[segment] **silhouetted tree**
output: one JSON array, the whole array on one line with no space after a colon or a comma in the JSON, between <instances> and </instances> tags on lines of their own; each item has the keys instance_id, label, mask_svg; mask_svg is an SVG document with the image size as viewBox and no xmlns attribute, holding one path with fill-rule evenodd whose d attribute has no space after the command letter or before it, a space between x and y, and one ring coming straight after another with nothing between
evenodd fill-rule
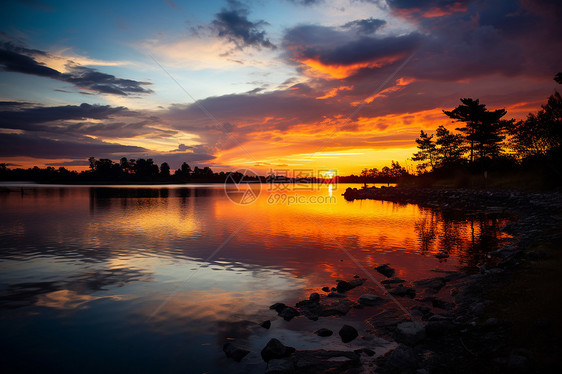
<instances>
[{"instance_id":1,"label":"silhouetted tree","mask_svg":"<svg viewBox=\"0 0 562 374\"><path fill-rule=\"evenodd\" d=\"M464 139L468 143L470 151L470 162L474 163L474 152L477 151L481 159L489 156L493 158L499 155L501 151L501 142L505 137L502 133L509 121L502 121L501 118L507 113L505 109L500 109L489 112L484 104L480 104L478 99L474 100L470 98L461 98L462 104L451 111L442 111L449 117L457 121L465 123L465 126L456 129L464 134Z\"/></svg>"},{"instance_id":2,"label":"silhouetted tree","mask_svg":"<svg viewBox=\"0 0 562 374\"><path fill-rule=\"evenodd\" d=\"M560 148L562 144L562 98L558 92L550 96L547 103L541 107L537 114L529 114L526 120L516 123L510 131L513 138L513 145L519 156L524 157L545 155L552 149Z\"/></svg>"},{"instance_id":3,"label":"silhouetted tree","mask_svg":"<svg viewBox=\"0 0 562 374\"><path fill-rule=\"evenodd\" d=\"M160 174L164 177L169 177L170 175L170 168L168 164L168 163L165 162L161 164L160 169Z\"/></svg>"},{"instance_id":4,"label":"silhouetted tree","mask_svg":"<svg viewBox=\"0 0 562 374\"><path fill-rule=\"evenodd\" d=\"M452 133L441 124L436 131L436 142L435 140L437 157L440 166L446 166L456 164L460 162L465 151L463 145L463 139L461 135Z\"/></svg>"},{"instance_id":5,"label":"silhouetted tree","mask_svg":"<svg viewBox=\"0 0 562 374\"><path fill-rule=\"evenodd\" d=\"M417 147L420 150L414 154L412 158L413 161L421 162L417 166L418 171L421 172L425 171L429 165L432 169L434 168L437 154L436 150L436 146L433 140L433 135L430 136L421 129L420 137L416 139Z\"/></svg>"}]
</instances>

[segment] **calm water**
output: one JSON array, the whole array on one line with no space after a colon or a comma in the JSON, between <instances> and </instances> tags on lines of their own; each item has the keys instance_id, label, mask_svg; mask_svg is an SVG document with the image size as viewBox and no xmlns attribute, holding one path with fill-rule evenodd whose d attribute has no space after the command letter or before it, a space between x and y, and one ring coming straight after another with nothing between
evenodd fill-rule
<instances>
[{"instance_id":1,"label":"calm water","mask_svg":"<svg viewBox=\"0 0 562 374\"><path fill-rule=\"evenodd\" d=\"M370 271L377 264L388 263L397 269L397 276L411 281L436 276L435 270L452 270L476 265L501 239L497 229L506 221L490 217L446 217L429 209L378 201L345 201L341 195L347 186L291 192L289 196L299 196L299 203L283 198L275 192L263 191L257 201L248 205L238 205L229 200L221 185L207 186L103 187L23 186L0 186L0 330L2 334L0 353L0 372L36 371L71 372L159 372L206 373L246 371L263 372L265 367L258 352L272 336L299 348L321 348L310 332L322 327L341 325L341 320L329 317L313 323L300 317L290 322L281 321L268 307L275 302L294 302L327 285L333 286L337 279L351 279L354 274L364 275L342 250L340 245ZM233 339L254 351L239 364L226 359L221 348L227 339ZM336 348L346 348L336 336L322 342ZM255 325L267 319L273 320L273 327L268 331ZM366 283L361 292L380 293L374 284ZM442 250L450 254L448 260L438 260L433 256ZM366 317L355 311L347 316L360 322Z\"/></svg>"}]
</instances>

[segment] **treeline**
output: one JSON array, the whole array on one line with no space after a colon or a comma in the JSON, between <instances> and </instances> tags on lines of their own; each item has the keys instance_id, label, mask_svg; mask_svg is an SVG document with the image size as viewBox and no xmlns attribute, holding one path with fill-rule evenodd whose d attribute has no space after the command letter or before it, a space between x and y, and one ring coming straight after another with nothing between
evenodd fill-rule
<instances>
[{"instance_id":1,"label":"treeline","mask_svg":"<svg viewBox=\"0 0 562 374\"><path fill-rule=\"evenodd\" d=\"M359 176L353 175L338 178L340 183L395 183L402 177L409 175L406 169L399 164L399 162L391 161L391 166L385 166L379 170L378 168L366 168L362 170Z\"/></svg>"},{"instance_id":2,"label":"treeline","mask_svg":"<svg viewBox=\"0 0 562 374\"><path fill-rule=\"evenodd\" d=\"M435 134L428 134L422 130L416 140L418 151L412 156L412 160L417 162L417 178L402 178L409 183L424 184L432 184L448 181L458 187L499 186L515 186L526 187L522 183L530 187L547 188L558 188L562 179L562 98L556 90L537 113L530 113L525 120L504 119L507 113L506 109L489 110L478 99L464 98L460 100L462 104L450 111L443 111L445 115L462 125L454 133L441 125L436 129ZM562 83L562 73L558 73L555 78L558 83Z\"/></svg>"},{"instance_id":3,"label":"treeline","mask_svg":"<svg viewBox=\"0 0 562 374\"><path fill-rule=\"evenodd\" d=\"M71 171L63 167L56 168L52 167L41 168L37 167L25 169L20 168L14 169L8 168L6 164L0 164L0 181L32 181L42 183L159 183L214 182L224 182L229 174L224 172L214 173L210 167L200 168L196 166L192 169L185 161L179 169L172 172L168 163L164 162L159 166L151 159L128 159L124 157L117 163L109 159L89 157L89 169L81 172Z\"/></svg>"}]
</instances>

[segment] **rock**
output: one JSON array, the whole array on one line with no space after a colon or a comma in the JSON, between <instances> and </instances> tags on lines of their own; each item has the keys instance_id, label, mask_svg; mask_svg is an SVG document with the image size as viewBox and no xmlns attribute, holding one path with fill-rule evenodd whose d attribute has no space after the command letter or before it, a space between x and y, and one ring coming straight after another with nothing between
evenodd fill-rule
<instances>
[{"instance_id":1,"label":"rock","mask_svg":"<svg viewBox=\"0 0 562 374\"><path fill-rule=\"evenodd\" d=\"M381 283L386 285L387 284L403 283L406 281L402 279L396 277L396 278L387 279L382 281L381 282Z\"/></svg>"},{"instance_id":2,"label":"rock","mask_svg":"<svg viewBox=\"0 0 562 374\"><path fill-rule=\"evenodd\" d=\"M330 287L325 286L325 287L322 288L322 291L326 292L330 292Z\"/></svg>"},{"instance_id":3,"label":"rock","mask_svg":"<svg viewBox=\"0 0 562 374\"><path fill-rule=\"evenodd\" d=\"M354 277L355 279L359 279L360 278L359 275L354 275Z\"/></svg>"},{"instance_id":4,"label":"rock","mask_svg":"<svg viewBox=\"0 0 562 374\"><path fill-rule=\"evenodd\" d=\"M229 342L228 342L223 345L223 352L226 354L227 358L230 358L236 361L236 362L240 362L249 352L250 351L237 347Z\"/></svg>"},{"instance_id":5,"label":"rock","mask_svg":"<svg viewBox=\"0 0 562 374\"><path fill-rule=\"evenodd\" d=\"M402 343L409 345L414 345L418 343L423 340L426 336L425 325L421 322L402 322L397 325L394 335L394 338L397 342Z\"/></svg>"},{"instance_id":6,"label":"rock","mask_svg":"<svg viewBox=\"0 0 562 374\"><path fill-rule=\"evenodd\" d=\"M334 298L344 298L347 296L343 293L336 292L332 292L328 294L327 297Z\"/></svg>"},{"instance_id":7,"label":"rock","mask_svg":"<svg viewBox=\"0 0 562 374\"><path fill-rule=\"evenodd\" d=\"M358 335L358 331L353 327L348 325L345 325L340 329L339 334L343 343L347 343L350 342L355 339Z\"/></svg>"},{"instance_id":8,"label":"rock","mask_svg":"<svg viewBox=\"0 0 562 374\"><path fill-rule=\"evenodd\" d=\"M287 321L289 321L293 318L300 315L300 312L297 310L291 307L286 307L278 314Z\"/></svg>"},{"instance_id":9,"label":"rock","mask_svg":"<svg viewBox=\"0 0 562 374\"><path fill-rule=\"evenodd\" d=\"M438 253L434 256L438 259L444 259L449 257L449 255L445 253L439 252L441 253Z\"/></svg>"},{"instance_id":10,"label":"rock","mask_svg":"<svg viewBox=\"0 0 562 374\"><path fill-rule=\"evenodd\" d=\"M444 286L445 286L446 282L445 278L441 277L437 277L437 278L426 279L414 282L415 285L417 286L426 288L436 293Z\"/></svg>"},{"instance_id":11,"label":"rock","mask_svg":"<svg viewBox=\"0 0 562 374\"><path fill-rule=\"evenodd\" d=\"M339 281L336 287L337 291L338 292L343 293L354 288L349 282L343 281Z\"/></svg>"},{"instance_id":12,"label":"rock","mask_svg":"<svg viewBox=\"0 0 562 374\"><path fill-rule=\"evenodd\" d=\"M374 306L379 305L385 302L386 302L386 300L378 296L370 294L364 294L359 297L359 303L362 305L370 306Z\"/></svg>"},{"instance_id":13,"label":"rock","mask_svg":"<svg viewBox=\"0 0 562 374\"><path fill-rule=\"evenodd\" d=\"M367 348L361 348L363 349L358 349L354 351L355 353L359 354L364 353L368 356L371 357L375 355L375 351L372 350Z\"/></svg>"},{"instance_id":14,"label":"rock","mask_svg":"<svg viewBox=\"0 0 562 374\"><path fill-rule=\"evenodd\" d=\"M295 365L292 359L271 359L268 363L265 372L267 374L290 374L295 372Z\"/></svg>"},{"instance_id":15,"label":"rock","mask_svg":"<svg viewBox=\"0 0 562 374\"><path fill-rule=\"evenodd\" d=\"M337 292L344 293L361 285L365 282L365 279L363 279L357 278L359 279L354 279L348 282L346 281L338 281L338 283L336 287Z\"/></svg>"},{"instance_id":16,"label":"rock","mask_svg":"<svg viewBox=\"0 0 562 374\"><path fill-rule=\"evenodd\" d=\"M259 325L262 327L266 329L269 329L271 326L271 321L269 320L267 320L263 322Z\"/></svg>"},{"instance_id":17,"label":"rock","mask_svg":"<svg viewBox=\"0 0 562 374\"><path fill-rule=\"evenodd\" d=\"M262 350L261 355L262 359L266 362L268 362L273 359L279 359L284 358L290 356L294 351L295 353L295 348L286 346L281 343L278 339L272 338Z\"/></svg>"},{"instance_id":18,"label":"rock","mask_svg":"<svg viewBox=\"0 0 562 374\"><path fill-rule=\"evenodd\" d=\"M321 337L328 337L332 335L333 335L333 331L326 328L321 328L313 333Z\"/></svg>"},{"instance_id":19,"label":"rock","mask_svg":"<svg viewBox=\"0 0 562 374\"><path fill-rule=\"evenodd\" d=\"M488 327L496 327L499 323L498 319L494 318L488 318L484 323L485 326Z\"/></svg>"},{"instance_id":20,"label":"rock","mask_svg":"<svg viewBox=\"0 0 562 374\"><path fill-rule=\"evenodd\" d=\"M413 349L401 343L397 348L392 351L386 360L385 367L392 370L393 369L402 372L412 371L417 368L418 360L416 355Z\"/></svg>"},{"instance_id":21,"label":"rock","mask_svg":"<svg viewBox=\"0 0 562 374\"><path fill-rule=\"evenodd\" d=\"M320 299L320 295L317 293L313 293L309 296L309 300L312 301L319 301Z\"/></svg>"},{"instance_id":22,"label":"rock","mask_svg":"<svg viewBox=\"0 0 562 374\"><path fill-rule=\"evenodd\" d=\"M391 290L390 293L391 294L395 296L407 296L411 298L415 298L416 294L416 293L415 289L409 287L405 287L401 284Z\"/></svg>"},{"instance_id":23,"label":"rock","mask_svg":"<svg viewBox=\"0 0 562 374\"><path fill-rule=\"evenodd\" d=\"M377 271L388 278L390 278L394 276L395 272L396 271L387 264L385 264L377 267L374 269Z\"/></svg>"},{"instance_id":24,"label":"rock","mask_svg":"<svg viewBox=\"0 0 562 374\"><path fill-rule=\"evenodd\" d=\"M284 303L276 303L268 307L273 310L274 310L279 313L284 309L287 307Z\"/></svg>"}]
</instances>

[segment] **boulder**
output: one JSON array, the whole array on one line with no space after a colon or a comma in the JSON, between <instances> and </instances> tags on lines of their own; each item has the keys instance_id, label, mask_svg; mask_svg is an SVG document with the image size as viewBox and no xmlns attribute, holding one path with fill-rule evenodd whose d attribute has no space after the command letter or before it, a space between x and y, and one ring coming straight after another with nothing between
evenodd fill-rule
<instances>
[{"instance_id":1,"label":"boulder","mask_svg":"<svg viewBox=\"0 0 562 374\"><path fill-rule=\"evenodd\" d=\"M322 288L322 291L326 292L330 292L330 287L325 286L325 287Z\"/></svg>"},{"instance_id":2,"label":"boulder","mask_svg":"<svg viewBox=\"0 0 562 374\"><path fill-rule=\"evenodd\" d=\"M319 294L315 292L315 293L310 294L309 299L309 300L315 302L313 301L318 301L320 300L320 296Z\"/></svg>"},{"instance_id":3,"label":"boulder","mask_svg":"<svg viewBox=\"0 0 562 374\"><path fill-rule=\"evenodd\" d=\"M280 313L279 311L279 316L283 318L287 321L289 321L293 318L300 315L300 312L297 310L291 307L285 307Z\"/></svg>"},{"instance_id":4,"label":"boulder","mask_svg":"<svg viewBox=\"0 0 562 374\"><path fill-rule=\"evenodd\" d=\"M249 352L249 351L236 346L229 342L228 342L223 345L223 352L226 354L227 358L230 358L236 361L236 362L240 362Z\"/></svg>"},{"instance_id":5,"label":"boulder","mask_svg":"<svg viewBox=\"0 0 562 374\"><path fill-rule=\"evenodd\" d=\"M332 335L333 334L332 330L326 329L328 328L321 328L313 333L321 337L328 337Z\"/></svg>"},{"instance_id":6,"label":"boulder","mask_svg":"<svg viewBox=\"0 0 562 374\"><path fill-rule=\"evenodd\" d=\"M406 287L401 284L391 290L390 293L391 294L395 296L406 296L411 298L415 298L416 294L416 292L414 288Z\"/></svg>"},{"instance_id":7,"label":"boulder","mask_svg":"<svg viewBox=\"0 0 562 374\"><path fill-rule=\"evenodd\" d=\"M266 329L269 329L271 326L271 321L269 320L267 320L263 322L259 325L262 327Z\"/></svg>"},{"instance_id":8,"label":"boulder","mask_svg":"<svg viewBox=\"0 0 562 374\"><path fill-rule=\"evenodd\" d=\"M402 343L408 345L415 345L421 341L426 337L425 325L421 322L403 322L398 324L394 333L394 338L397 342Z\"/></svg>"},{"instance_id":9,"label":"boulder","mask_svg":"<svg viewBox=\"0 0 562 374\"><path fill-rule=\"evenodd\" d=\"M395 272L396 271L387 264L385 264L383 265L378 266L374 269L377 271L388 278L390 278L394 276Z\"/></svg>"},{"instance_id":10,"label":"boulder","mask_svg":"<svg viewBox=\"0 0 562 374\"><path fill-rule=\"evenodd\" d=\"M276 311L276 312L280 313L283 309L287 307L284 303L276 303L272 305L269 308Z\"/></svg>"},{"instance_id":11,"label":"boulder","mask_svg":"<svg viewBox=\"0 0 562 374\"><path fill-rule=\"evenodd\" d=\"M264 361L267 362L274 359L281 359L290 356L294 351L295 353L295 348L286 346L281 343L278 339L272 338L262 350L261 352L261 356Z\"/></svg>"},{"instance_id":12,"label":"boulder","mask_svg":"<svg viewBox=\"0 0 562 374\"><path fill-rule=\"evenodd\" d=\"M339 334L343 343L347 343L350 342L355 339L358 335L358 331L353 327L348 325L345 325L340 329Z\"/></svg>"}]
</instances>

